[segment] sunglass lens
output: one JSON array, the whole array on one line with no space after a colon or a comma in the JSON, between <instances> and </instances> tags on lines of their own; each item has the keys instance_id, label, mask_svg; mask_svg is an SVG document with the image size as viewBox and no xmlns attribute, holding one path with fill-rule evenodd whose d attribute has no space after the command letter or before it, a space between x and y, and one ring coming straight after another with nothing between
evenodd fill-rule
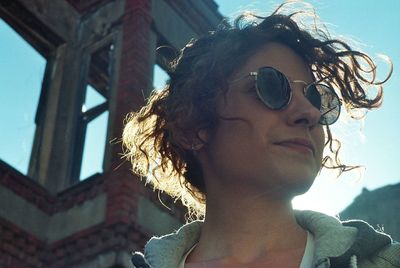
<instances>
[{"instance_id":1,"label":"sunglass lens","mask_svg":"<svg viewBox=\"0 0 400 268\"><path fill-rule=\"evenodd\" d=\"M307 90L306 95L307 98L313 106L320 110L321 116L319 123L324 125L328 125L332 124L337 121L340 114L340 101L333 89L324 85L320 84L310 85Z\"/></svg>"},{"instance_id":2,"label":"sunglass lens","mask_svg":"<svg viewBox=\"0 0 400 268\"><path fill-rule=\"evenodd\" d=\"M321 109L321 94L318 90L316 85L312 84L307 89L305 93L306 98L308 99L311 104L319 110Z\"/></svg>"},{"instance_id":3,"label":"sunglass lens","mask_svg":"<svg viewBox=\"0 0 400 268\"><path fill-rule=\"evenodd\" d=\"M269 108L274 109L280 109L286 106L290 99L290 86L288 81L284 75L280 72L272 68L268 67L263 67L258 70L257 81L256 83L257 87L257 91L261 99Z\"/></svg>"}]
</instances>

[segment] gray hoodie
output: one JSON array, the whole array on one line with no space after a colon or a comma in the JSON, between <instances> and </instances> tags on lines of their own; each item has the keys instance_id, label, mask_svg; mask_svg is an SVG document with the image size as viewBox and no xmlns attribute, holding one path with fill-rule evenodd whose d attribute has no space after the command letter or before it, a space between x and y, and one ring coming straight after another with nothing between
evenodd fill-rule
<instances>
[{"instance_id":1,"label":"gray hoodie","mask_svg":"<svg viewBox=\"0 0 400 268\"><path fill-rule=\"evenodd\" d=\"M330 267L359 267L363 268L378 267L400 267L400 244L392 241L389 235L374 230L368 223L361 221L351 221L341 222L335 218L321 213L310 211L295 211L296 218L299 225L304 229L313 234L315 247L314 258L315 267L321 268ZM132 259L134 267L139 268L177 268L185 253L198 241L202 224L202 221L195 221L181 227L179 230L171 234L160 237L155 237L151 238L145 247L144 255L138 252L134 253Z\"/></svg>"}]
</instances>

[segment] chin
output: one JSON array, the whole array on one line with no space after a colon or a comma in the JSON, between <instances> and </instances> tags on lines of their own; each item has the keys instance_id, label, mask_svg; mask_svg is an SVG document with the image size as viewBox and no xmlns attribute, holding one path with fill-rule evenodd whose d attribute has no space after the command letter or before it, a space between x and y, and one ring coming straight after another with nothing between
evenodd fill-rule
<instances>
[{"instance_id":1,"label":"chin","mask_svg":"<svg viewBox=\"0 0 400 268\"><path fill-rule=\"evenodd\" d=\"M275 183L270 183L267 185L259 185L259 188L267 188L271 196L275 196L275 198L287 200L292 200L296 196L301 195L307 192L311 187L315 179L299 179L299 176L295 177L288 176L286 175L285 179L278 179L273 182Z\"/></svg>"},{"instance_id":2,"label":"chin","mask_svg":"<svg viewBox=\"0 0 400 268\"><path fill-rule=\"evenodd\" d=\"M305 194L311 187L312 186L312 182L308 184L304 184L297 187L293 190L292 194L292 198L294 198L296 196Z\"/></svg>"},{"instance_id":3,"label":"chin","mask_svg":"<svg viewBox=\"0 0 400 268\"><path fill-rule=\"evenodd\" d=\"M293 198L296 196L301 195L307 192L311 187L314 182L316 175L314 172L311 174L307 174L299 175L300 173L300 172L295 175L285 177L290 179L286 179L285 182L286 186L285 187L288 191L289 198Z\"/></svg>"}]
</instances>

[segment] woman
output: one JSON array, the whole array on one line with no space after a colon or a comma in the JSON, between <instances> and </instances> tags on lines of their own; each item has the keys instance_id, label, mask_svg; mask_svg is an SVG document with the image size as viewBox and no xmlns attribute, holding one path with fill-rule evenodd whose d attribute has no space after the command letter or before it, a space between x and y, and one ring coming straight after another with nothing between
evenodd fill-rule
<instances>
[{"instance_id":1,"label":"woman","mask_svg":"<svg viewBox=\"0 0 400 268\"><path fill-rule=\"evenodd\" d=\"M338 118L342 107L350 112L355 109L380 107L382 99L382 82L375 81L376 67L368 55L353 50L343 41L332 39L322 30L307 30L296 22L302 13L281 14L282 6L270 16L245 24L245 16L238 17L233 26L227 26L189 43L171 65L171 80L164 89L153 94L146 106L140 111L131 115L124 130L123 141L135 172L143 176L156 188L182 201L193 215L201 219L187 224L175 233L159 238L152 238L146 246L144 254L134 253L133 260L135 267L372 267L400 267L400 245L392 243L389 236L376 231L362 221L340 222L335 218L311 211L294 211L291 206L292 198L307 191L322 167L336 168L341 172L354 168L341 164L338 157L338 142L332 138L329 128ZM372 100L366 96L368 86L378 86L378 94ZM324 156L323 151L326 146L328 154Z\"/></svg>"}]
</instances>

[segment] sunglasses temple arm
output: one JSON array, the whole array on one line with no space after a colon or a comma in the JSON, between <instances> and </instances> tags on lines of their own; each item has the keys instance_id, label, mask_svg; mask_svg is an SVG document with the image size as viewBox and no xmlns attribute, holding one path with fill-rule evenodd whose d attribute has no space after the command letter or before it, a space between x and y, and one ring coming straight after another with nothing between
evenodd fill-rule
<instances>
[{"instance_id":1,"label":"sunglasses temple arm","mask_svg":"<svg viewBox=\"0 0 400 268\"><path fill-rule=\"evenodd\" d=\"M242 77L240 77L228 83L232 84L240 81L250 76L254 76L256 79L257 75L257 72L252 72Z\"/></svg>"},{"instance_id":2,"label":"sunglasses temple arm","mask_svg":"<svg viewBox=\"0 0 400 268\"><path fill-rule=\"evenodd\" d=\"M322 114L321 113L321 117L322 117L333 110L337 108L335 107L332 108Z\"/></svg>"}]
</instances>

